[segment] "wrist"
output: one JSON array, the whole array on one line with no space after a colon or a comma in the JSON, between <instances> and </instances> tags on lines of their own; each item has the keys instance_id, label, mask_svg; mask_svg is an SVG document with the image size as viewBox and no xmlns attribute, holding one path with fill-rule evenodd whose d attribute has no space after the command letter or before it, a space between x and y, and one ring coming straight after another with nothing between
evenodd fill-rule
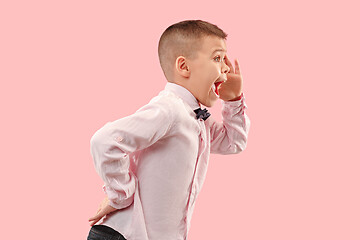
<instances>
[{"instance_id":1,"label":"wrist","mask_svg":"<svg viewBox=\"0 0 360 240\"><path fill-rule=\"evenodd\" d=\"M243 95L243 93L240 94L240 95L230 100L227 101L236 101L241 100L241 99Z\"/></svg>"}]
</instances>

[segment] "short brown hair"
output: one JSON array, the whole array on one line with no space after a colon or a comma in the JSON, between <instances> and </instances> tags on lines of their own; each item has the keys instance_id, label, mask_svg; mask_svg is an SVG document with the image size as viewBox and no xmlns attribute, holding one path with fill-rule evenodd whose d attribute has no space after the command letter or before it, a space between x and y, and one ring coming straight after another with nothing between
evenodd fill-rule
<instances>
[{"instance_id":1,"label":"short brown hair","mask_svg":"<svg viewBox=\"0 0 360 240\"><path fill-rule=\"evenodd\" d=\"M196 59L198 54L197 53L201 46L202 38L209 36L215 36L226 40L227 34L221 29L217 26L208 22L200 20L186 20L174 24L168 27L163 33L160 38L158 46L158 53L160 64L165 76L168 81L172 81L173 76L171 72L176 59L179 56L183 56L189 59Z\"/></svg>"}]
</instances>

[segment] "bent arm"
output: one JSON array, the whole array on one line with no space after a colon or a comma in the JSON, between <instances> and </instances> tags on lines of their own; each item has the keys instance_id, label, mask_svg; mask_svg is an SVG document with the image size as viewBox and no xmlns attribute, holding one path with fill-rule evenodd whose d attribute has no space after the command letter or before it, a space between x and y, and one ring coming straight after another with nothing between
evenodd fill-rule
<instances>
[{"instance_id":1,"label":"bent arm","mask_svg":"<svg viewBox=\"0 0 360 240\"><path fill-rule=\"evenodd\" d=\"M147 104L132 115L107 123L94 134L90 141L91 154L95 165L95 169L104 182L104 190L108 197L110 206L119 209L129 206L133 201L137 180L135 174L131 171L129 155L137 151L148 147L167 134L172 122L170 114L159 104Z\"/></svg>"},{"instance_id":2,"label":"bent arm","mask_svg":"<svg viewBox=\"0 0 360 240\"><path fill-rule=\"evenodd\" d=\"M219 123L212 119L211 118L210 122L211 148L210 149L211 153L222 154L234 154L238 153L242 151L246 148L248 135L250 126L250 118L246 115L245 110L247 107L245 103L245 97L243 93L242 93L239 100L235 101L222 101L223 106L222 109L222 123Z\"/></svg>"}]
</instances>

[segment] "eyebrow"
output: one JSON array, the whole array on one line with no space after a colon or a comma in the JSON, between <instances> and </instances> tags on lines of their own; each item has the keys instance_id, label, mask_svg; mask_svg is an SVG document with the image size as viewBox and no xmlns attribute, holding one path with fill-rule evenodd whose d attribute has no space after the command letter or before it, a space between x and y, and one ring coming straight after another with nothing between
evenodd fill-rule
<instances>
[{"instance_id":1,"label":"eyebrow","mask_svg":"<svg viewBox=\"0 0 360 240\"><path fill-rule=\"evenodd\" d=\"M215 52L220 51L227 52L223 49L215 49L212 53L211 55L213 55Z\"/></svg>"}]
</instances>

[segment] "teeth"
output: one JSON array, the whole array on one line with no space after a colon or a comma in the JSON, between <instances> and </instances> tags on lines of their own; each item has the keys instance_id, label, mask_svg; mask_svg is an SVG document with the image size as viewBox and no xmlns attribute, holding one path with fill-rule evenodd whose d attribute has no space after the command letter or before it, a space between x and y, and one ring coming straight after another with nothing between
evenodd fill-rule
<instances>
[{"instance_id":1,"label":"teeth","mask_svg":"<svg viewBox=\"0 0 360 240\"><path fill-rule=\"evenodd\" d=\"M219 96L216 92L216 87L214 83L212 86L212 89L216 96L219 97Z\"/></svg>"}]
</instances>

